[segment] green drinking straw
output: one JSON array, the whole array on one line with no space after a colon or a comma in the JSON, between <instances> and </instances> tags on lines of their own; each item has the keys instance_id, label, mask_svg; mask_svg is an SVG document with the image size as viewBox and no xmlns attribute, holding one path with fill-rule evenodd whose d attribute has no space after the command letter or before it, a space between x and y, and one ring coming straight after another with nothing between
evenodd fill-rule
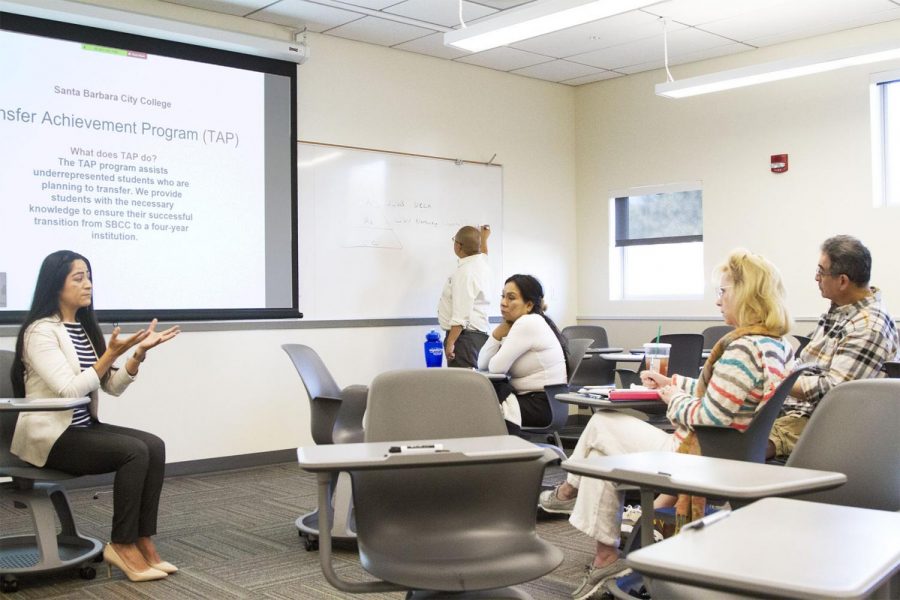
<instances>
[{"instance_id":1,"label":"green drinking straw","mask_svg":"<svg viewBox=\"0 0 900 600\"><path fill-rule=\"evenodd\" d=\"M656 344L659 344L660 342L661 330L661 323L658 327L658 329L656 339Z\"/></svg>"}]
</instances>

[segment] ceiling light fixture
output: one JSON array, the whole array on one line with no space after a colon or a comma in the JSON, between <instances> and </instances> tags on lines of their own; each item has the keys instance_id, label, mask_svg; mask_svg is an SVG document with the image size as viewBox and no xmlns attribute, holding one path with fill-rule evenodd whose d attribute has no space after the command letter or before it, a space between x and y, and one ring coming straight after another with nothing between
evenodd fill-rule
<instances>
[{"instance_id":1,"label":"ceiling light fixture","mask_svg":"<svg viewBox=\"0 0 900 600\"><path fill-rule=\"evenodd\" d=\"M444 33L444 44L473 52L478 52L589 22L659 3L662 0L538 0L520 7L504 11L498 15L480 21L472 25Z\"/></svg>"},{"instance_id":2,"label":"ceiling light fixture","mask_svg":"<svg viewBox=\"0 0 900 600\"><path fill-rule=\"evenodd\" d=\"M738 88L763 83L818 73L865 64L900 58L900 43L894 41L869 47L834 50L821 54L764 63L681 80L657 84L655 90L657 95L672 98L681 98Z\"/></svg>"}]
</instances>

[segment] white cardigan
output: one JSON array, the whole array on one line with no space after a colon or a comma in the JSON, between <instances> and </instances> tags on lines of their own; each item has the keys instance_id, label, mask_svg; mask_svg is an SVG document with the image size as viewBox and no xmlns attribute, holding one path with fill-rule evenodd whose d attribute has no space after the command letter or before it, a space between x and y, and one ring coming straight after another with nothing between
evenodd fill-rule
<instances>
[{"instance_id":1,"label":"white cardigan","mask_svg":"<svg viewBox=\"0 0 900 600\"><path fill-rule=\"evenodd\" d=\"M60 318L55 316L38 320L30 325L24 336L23 361L25 365L25 377L26 399L91 397L89 408L92 417L96 419L98 415L98 390L101 386L108 393L116 396L122 393L134 379L123 369L112 369L105 382L101 382L93 367L81 371L76 351L67 331ZM44 466L53 444L71 423L74 410L61 411L23 412L19 414L11 445L11 452L26 461L39 467Z\"/></svg>"}]
</instances>

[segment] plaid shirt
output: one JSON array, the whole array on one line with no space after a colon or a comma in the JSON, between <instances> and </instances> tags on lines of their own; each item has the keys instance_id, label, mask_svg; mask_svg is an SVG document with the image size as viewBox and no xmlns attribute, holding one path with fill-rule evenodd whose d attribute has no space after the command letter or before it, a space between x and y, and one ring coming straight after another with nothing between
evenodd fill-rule
<instances>
[{"instance_id":1,"label":"plaid shirt","mask_svg":"<svg viewBox=\"0 0 900 600\"><path fill-rule=\"evenodd\" d=\"M880 291L873 287L870 295L855 303L842 306L832 305L829 311L821 317L809 343L800 353L800 362L816 365L823 370L821 375L801 376L798 381L803 392L801 397L788 397L784 404L784 411L789 414L809 417L819 401L831 388L846 381L883 376L881 369L885 361L894 360L900 347L896 325L884 306Z\"/></svg>"}]
</instances>

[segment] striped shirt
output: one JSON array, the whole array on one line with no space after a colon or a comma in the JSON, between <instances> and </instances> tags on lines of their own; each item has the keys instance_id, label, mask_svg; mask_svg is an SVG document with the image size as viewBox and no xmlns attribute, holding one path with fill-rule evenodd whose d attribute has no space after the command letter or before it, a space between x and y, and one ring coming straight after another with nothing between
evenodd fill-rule
<instances>
[{"instance_id":1,"label":"striped shirt","mask_svg":"<svg viewBox=\"0 0 900 600\"><path fill-rule=\"evenodd\" d=\"M793 350L786 338L774 338L762 335L748 335L737 338L729 344L715 364L703 398L696 397L697 379L677 375L673 376L673 385L683 390L669 401L667 416L676 428L674 433L679 445L696 424L733 428L743 432L748 428L758 410L773 396L776 389L793 367Z\"/></svg>"},{"instance_id":2,"label":"striped shirt","mask_svg":"<svg viewBox=\"0 0 900 600\"><path fill-rule=\"evenodd\" d=\"M816 365L824 371L819 375L802 376L797 381L803 392L802 397L790 397L785 400L784 412L796 416L810 416L821 399L830 389L839 384L848 381L882 376L881 370L885 361L894 360L900 348L897 329L882 300L880 291L873 287L870 295L855 303L841 306L834 305L821 317L808 345L802 350L800 356L801 362Z\"/></svg>"},{"instance_id":3,"label":"striped shirt","mask_svg":"<svg viewBox=\"0 0 900 600\"><path fill-rule=\"evenodd\" d=\"M80 367L82 371L92 367L94 363L98 360L95 352L85 331L80 323L63 323L73 344L78 358ZM92 423L92 419L89 411L85 405L74 409L72 421L70 427L86 427Z\"/></svg>"}]
</instances>

